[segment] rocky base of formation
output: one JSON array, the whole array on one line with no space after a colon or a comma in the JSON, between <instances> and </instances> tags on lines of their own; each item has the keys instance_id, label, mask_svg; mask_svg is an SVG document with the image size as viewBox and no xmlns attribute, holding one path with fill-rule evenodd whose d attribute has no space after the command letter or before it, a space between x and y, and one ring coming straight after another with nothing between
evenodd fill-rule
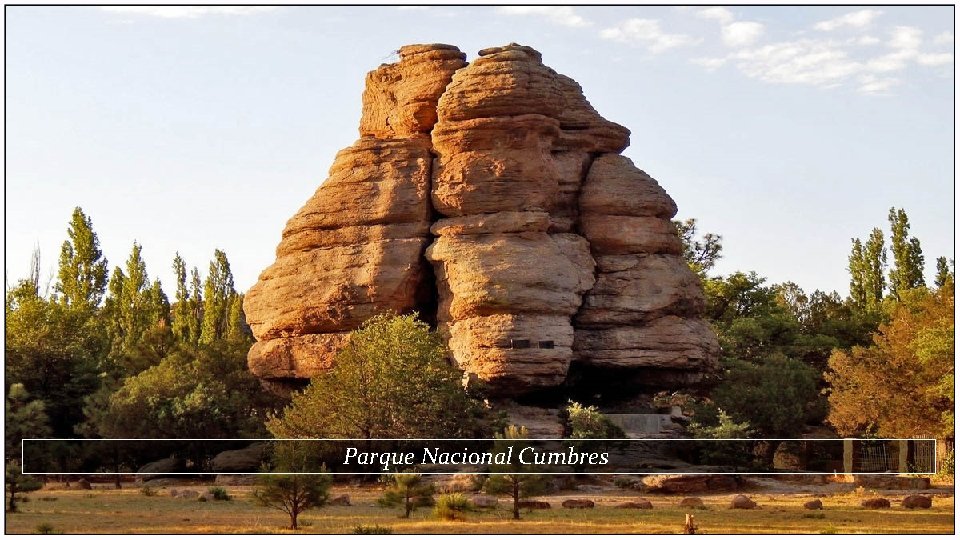
<instances>
[{"instance_id":1,"label":"rocky base of formation","mask_svg":"<svg viewBox=\"0 0 960 540\"><path fill-rule=\"evenodd\" d=\"M274 389L292 388L329 366L351 331L377 312L416 312L436 326L447 341L452 359L472 380L482 380L495 398L550 396L557 402L573 384L622 395L695 386L717 368L718 342L702 315L704 300L700 284L683 259L681 243L670 220L678 212L675 203L656 181L620 154L629 144L629 130L601 117L588 102L576 82L544 65L537 50L514 44L484 50L468 65L462 52L450 45L413 45L400 48L398 62L381 66L367 75L359 141L338 153L327 180L287 223L273 263L246 296L244 310L257 341L248 356L250 370Z\"/></svg>"}]
</instances>

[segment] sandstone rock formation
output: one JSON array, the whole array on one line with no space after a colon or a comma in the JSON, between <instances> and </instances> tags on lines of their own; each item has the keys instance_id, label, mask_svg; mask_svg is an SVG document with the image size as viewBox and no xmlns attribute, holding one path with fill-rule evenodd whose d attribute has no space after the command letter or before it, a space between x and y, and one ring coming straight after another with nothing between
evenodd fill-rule
<instances>
[{"instance_id":1,"label":"sandstone rock formation","mask_svg":"<svg viewBox=\"0 0 960 540\"><path fill-rule=\"evenodd\" d=\"M717 340L701 316L704 301L700 283L681 257L681 243L670 221L678 207L656 181L619 153L628 146L629 130L601 117L587 101L577 83L544 65L537 50L515 44L483 50L469 65L463 53L450 45L413 45L399 49L400 60L369 72L364 96L359 141L338 154L328 178L285 227L275 261L245 297L244 311L257 340L248 357L251 371L266 382L293 385L328 367L350 332L375 313L417 311L446 337L453 361L470 377L485 381L493 394L513 397L564 386L575 364L581 377L630 387L633 391L676 388L694 384L716 368Z\"/></svg>"}]
</instances>

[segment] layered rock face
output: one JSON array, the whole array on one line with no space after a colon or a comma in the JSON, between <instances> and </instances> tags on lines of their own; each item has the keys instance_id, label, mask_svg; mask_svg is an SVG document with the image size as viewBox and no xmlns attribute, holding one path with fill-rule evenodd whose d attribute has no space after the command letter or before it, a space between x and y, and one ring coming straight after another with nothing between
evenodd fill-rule
<instances>
[{"instance_id":1,"label":"layered rock face","mask_svg":"<svg viewBox=\"0 0 960 540\"><path fill-rule=\"evenodd\" d=\"M257 340L248 357L251 371L265 381L293 385L330 366L336 351L345 344L347 334L375 313L416 311L436 325L449 344L452 359L467 375L485 381L493 394L514 397L566 385L573 364L596 380L626 381L638 391L694 384L716 368L717 340L700 316L704 303L699 281L682 260L680 239L670 221L678 209L660 185L620 154L628 144L629 130L601 117L585 99L577 83L545 66L537 50L513 44L484 50L469 66L460 50L446 45L417 45L400 48L400 62L379 67L368 75L358 142L339 153L328 178L285 228L276 259L246 296L244 312Z\"/></svg>"}]
</instances>

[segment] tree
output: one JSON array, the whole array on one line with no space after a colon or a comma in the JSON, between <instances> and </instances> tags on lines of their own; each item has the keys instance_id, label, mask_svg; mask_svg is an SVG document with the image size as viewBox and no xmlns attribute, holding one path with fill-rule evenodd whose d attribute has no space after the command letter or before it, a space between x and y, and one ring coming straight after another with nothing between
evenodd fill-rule
<instances>
[{"instance_id":1,"label":"tree","mask_svg":"<svg viewBox=\"0 0 960 540\"><path fill-rule=\"evenodd\" d=\"M579 403L570 401L565 411L569 430L569 438L576 439L592 439L621 438L625 436L623 430L614 424L594 406L584 406Z\"/></svg>"},{"instance_id":2,"label":"tree","mask_svg":"<svg viewBox=\"0 0 960 540\"><path fill-rule=\"evenodd\" d=\"M260 390L258 381L246 370L245 359L246 347L219 342L197 348L176 349L157 364L133 376L126 378L115 391L91 397L85 410L88 420L84 432L110 438L231 438L241 436L261 436L265 410L274 407L274 399Z\"/></svg>"},{"instance_id":3,"label":"tree","mask_svg":"<svg viewBox=\"0 0 960 540\"><path fill-rule=\"evenodd\" d=\"M716 264L721 257L722 247L722 237L712 233L705 233L701 238L697 240L697 221L694 217L684 221L674 220L674 224L682 241L684 257L692 270L703 278Z\"/></svg>"},{"instance_id":4,"label":"tree","mask_svg":"<svg viewBox=\"0 0 960 540\"><path fill-rule=\"evenodd\" d=\"M103 258L98 238L93 230L90 218L85 215L80 207L75 207L68 228L68 239L62 244L58 274L58 280L55 291L60 294L60 300L67 305L89 309L99 306L107 283L107 260Z\"/></svg>"},{"instance_id":5,"label":"tree","mask_svg":"<svg viewBox=\"0 0 960 540\"><path fill-rule=\"evenodd\" d=\"M26 438L45 438L50 436L49 418L46 413L45 404L39 400L33 400L23 384L15 383L9 387L5 404L5 417L6 421L5 436L5 448L7 457L20 454L22 440Z\"/></svg>"},{"instance_id":6,"label":"tree","mask_svg":"<svg viewBox=\"0 0 960 540\"><path fill-rule=\"evenodd\" d=\"M882 231L878 228L874 228L866 242L862 242L858 239L854 239L848 266L851 276L850 294L854 302L862 309L873 311L877 310L883 298L886 285L884 274L887 258Z\"/></svg>"},{"instance_id":7,"label":"tree","mask_svg":"<svg viewBox=\"0 0 960 540\"><path fill-rule=\"evenodd\" d=\"M197 335L192 332L193 323L192 321L195 317L190 291L187 284L187 274L185 262L177 252L173 262L173 266L176 282L175 302L172 307L171 319L172 333L177 342L195 344Z\"/></svg>"},{"instance_id":8,"label":"tree","mask_svg":"<svg viewBox=\"0 0 960 540\"><path fill-rule=\"evenodd\" d=\"M29 390L35 399L44 402L54 436L69 437L73 435L73 426L82 419L81 410L83 399L100 385L97 376L97 359L107 347L101 331L88 311L35 296L33 285L24 281L7 295L5 339L5 373L8 384L20 383Z\"/></svg>"},{"instance_id":9,"label":"tree","mask_svg":"<svg viewBox=\"0 0 960 540\"><path fill-rule=\"evenodd\" d=\"M923 270L924 266L924 259L919 241L916 237L908 238L909 230L909 220L904 210L890 208L888 216L891 229L891 249L894 259L894 264L890 271L890 294L899 299L901 291L924 286Z\"/></svg>"},{"instance_id":10,"label":"tree","mask_svg":"<svg viewBox=\"0 0 960 540\"><path fill-rule=\"evenodd\" d=\"M736 422L733 417L721 408L709 410L709 415L699 414L705 417L713 417L709 423L693 422L688 426L688 430L693 437L699 439L746 439L752 437L755 433L748 422ZM698 442L697 447L700 462L709 465L724 465L741 466L748 465L752 460L752 452L742 441L728 441L719 442Z\"/></svg>"},{"instance_id":11,"label":"tree","mask_svg":"<svg viewBox=\"0 0 960 540\"><path fill-rule=\"evenodd\" d=\"M33 491L40 489L42 487L42 483L32 476L22 475L20 464L14 461L6 463L5 474L5 481L10 497L8 507L8 512L17 512L16 499L18 493Z\"/></svg>"},{"instance_id":12,"label":"tree","mask_svg":"<svg viewBox=\"0 0 960 540\"><path fill-rule=\"evenodd\" d=\"M214 258L210 263L208 275L204 284L202 330L200 336L200 343L208 343L226 336L231 301L236 295L233 278L226 255L223 251L217 249L214 254Z\"/></svg>"},{"instance_id":13,"label":"tree","mask_svg":"<svg viewBox=\"0 0 960 540\"><path fill-rule=\"evenodd\" d=\"M827 420L841 435L868 434L883 437L914 437L920 435L949 436L953 434L954 320L954 292L951 286L932 291L917 289L911 295L902 294L901 301L893 305L890 322L881 325L873 337L873 344L867 347L856 346L848 351L836 350L829 360L829 370L825 377L830 386L828 398L830 408Z\"/></svg>"},{"instance_id":14,"label":"tree","mask_svg":"<svg viewBox=\"0 0 960 540\"><path fill-rule=\"evenodd\" d=\"M486 411L482 404L467 393L461 383L461 373L445 361L446 349L440 337L414 315L379 315L365 322L361 328L350 335L349 344L338 352L331 369L315 376L303 392L295 394L281 417L272 417L266 425L277 438L417 438L480 437L486 433Z\"/></svg>"},{"instance_id":15,"label":"tree","mask_svg":"<svg viewBox=\"0 0 960 540\"><path fill-rule=\"evenodd\" d=\"M952 286L955 280L954 272L953 268L954 264L954 260L950 258L949 265L946 257L938 257L936 261L936 267L935 286L939 288L947 286Z\"/></svg>"},{"instance_id":16,"label":"tree","mask_svg":"<svg viewBox=\"0 0 960 540\"><path fill-rule=\"evenodd\" d=\"M325 505L327 500L332 478L329 474L297 474L295 473L325 472L326 468L321 465L318 469L305 445L277 442L274 446L274 466L286 474L259 475L257 481L258 487L254 492L254 497L260 505L284 511L290 517L290 529L298 530L298 518L301 513L312 508Z\"/></svg>"},{"instance_id":17,"label":"tree","mask_svg":"<svg viewBox=\"0 0 960 540\"><path fill-rule=\"evenodd\" d=\"M807 416L819 393L817 386L818 373L804 363L779 354L772 354L759 364L733 360L724 361L725 369L723 380L712 392L711 396L716 405L728 413L736 422L748 422L759 436L770 438L781 437L794 437L800 434L806 423Z\"/></svg>"},{"instance_id":18,"label":"tree","mask_svg":"<svg viewBox=\"0 0 960 540\"><path fill-rule=\"evenodd\" d=\"M422 475L415 473L392 474L387 480L393 484L378 501L379 505L392 507L402 503L404 511L403 518L409 518L412 511L418 507L431 505L434 488L432 484L422 482Z\"/></svg>"},{"instance_id":19,"label":"tree","mask_svg":"<svg viewBox=\"0 0 960 540\"><path fill-rule=\"evenodd\" d=\"M541 493L546 489L546 476L539 474L531 474L536 472L536 467L531 465L522 465L518 459L514 462L500 465L490 465L491 475L485 483L484 488L488 493L501 493L506 492L511 495L513 503L513 519L520 520L520 500ZM505 452L512 443L511 440L524 439L530 439L527 427L510 425L506 427L502 434L496 434L496 440L493 451L495 453Z\"/></svg>"}]
</instances>

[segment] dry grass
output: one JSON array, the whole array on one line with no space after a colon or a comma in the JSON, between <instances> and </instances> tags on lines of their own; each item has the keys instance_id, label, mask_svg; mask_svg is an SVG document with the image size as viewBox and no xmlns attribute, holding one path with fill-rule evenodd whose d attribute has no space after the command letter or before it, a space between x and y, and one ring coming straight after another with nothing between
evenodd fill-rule
<instances>
[{"instance_id":1,"label":"dry grass","mask_svg":"<svg viewBox=\"0 0 960 540\"><path fill-rule=\"evenodd\" d=\"M20 513L7 514L6 533L33 533L43 522L64 533L286 533L287 518L281 512L255 506L249 487L228 487L235 500L201 502L168 497L169 488L159 488L157 496L145 497L134 487L85 491L49 488L29 494L30 501L22 504ZM586 510L561 509L560 502L573 494L544 497L554 508L525 513L521 521L512 521L506 499L501 499L501 507L491 511L467 513L462 521L440 521L432 516L432 508L418 509L410 519L399 518L397 510L376 507L377 489L334 488L333 494L349 493L355 505L348 507L329 507L308 511L301 518L310 524L300 530L305 533L351 533L357 525L382 525L398 533L680 533L687 510L677 507L680 496L645 495L654 505L654 510L617 509L612 506L636 496L635 492L574 495L596 500L597 508ZM906 533L913 534L952 533L954 529L954 496L938 494L930 510L905 510L898 505L903 495L884 494L894 503L891 509L876 511L860 509L859 502L872 494L853 492L823 496L824 511L805 511L801 504L812 497L809 493L755 493L750 495L761 507L754 510L728 510L731 494L701 496L708 509L694 512L701 533ZM196 485L197 492L207 490Z\"/></svg>"}]
</instances>

